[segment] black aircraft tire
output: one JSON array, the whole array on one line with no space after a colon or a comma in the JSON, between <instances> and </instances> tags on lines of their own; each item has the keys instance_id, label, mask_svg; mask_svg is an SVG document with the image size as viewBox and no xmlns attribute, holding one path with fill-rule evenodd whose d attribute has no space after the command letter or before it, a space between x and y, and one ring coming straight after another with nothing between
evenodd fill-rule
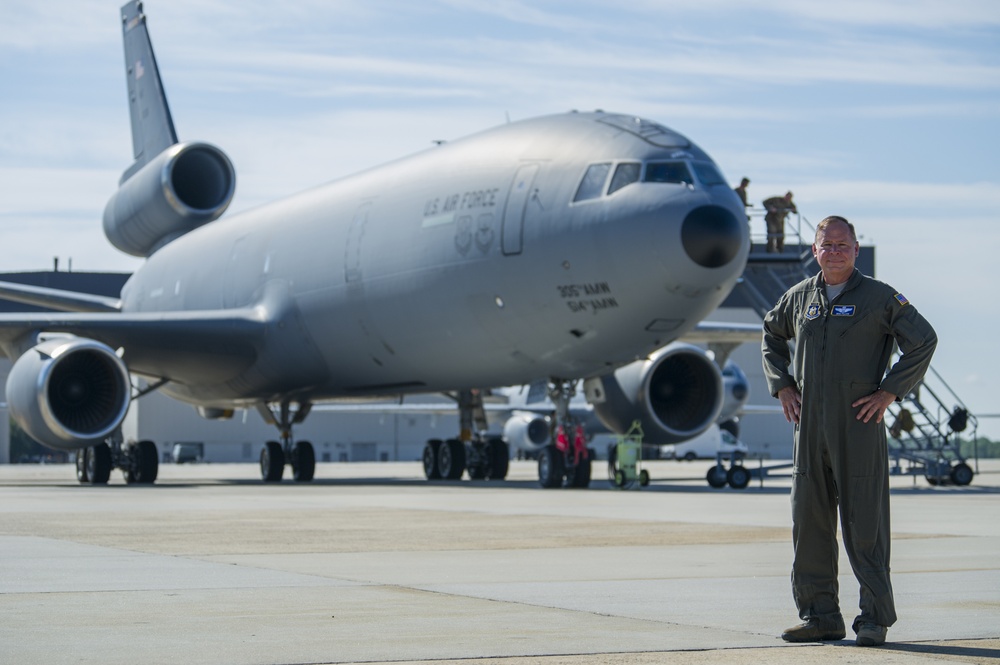
<instances>
[{"instance_id":1,"label":"black aircraft tire","mask_svg":"<svg viewBox=\"0 0 1000 665\"><path fill-rule=\"evenodd\" d=\"M427 480L436 480L442 478L438 466L437 460L442 441L437 439L432 439L427 441L424 449L422 458L425 476Z\"/></svg>"},{"instance_id":2,"label":"black aircraft tire","mask_svg":"<svg viewBox=\"0 0 1000 665\"><path fill-rule=\"evenodd\" d=\"M299 441L294 444L292 451L292 459L293 477L296 482L309 482L313 480L315 473L315 453L313 445L307 441Z\"/></svg>"},{"instance_id":3,"label":"black aircraft tire","mask_svg":"<svg viewBox=\"0 0 1000 665\"><path fill-rule=\"evenodd\" d=\"M538 459L538 475L540 485L544 488L553 488L560 487L563 482L563 477L565 473L563 455L555 446L550 444L544 447L539 454Z\"/></svg>"},{"instance_id":4,"label":"black aircraft tire","mask_svg":"<svg viewBox=\"0 0 1000 665\"><path fill-rule=\"evenodd\" d=\"M508 445L501 438L491 438L488 442L490 465L487 475L488 479L493 480L504 480L508 474L509 468L510 454Z\"/></svg>"},{"instance_id":5,"label":"black aircraft tire","mask_svg":"<svg viewBox=\"0 0 1000 665\"><path fill-rule=\"evenodd\" d=\"M154 441L144 440L139 442L139 448L141 452L141 473L140 482L146 484L154 484L158 476L159 454Z\"/></svg>"},{"instance_id":6,"label":"black aircraft tire","mask_svg":"<svg viewBox=\"0 0 1000 665\"><path fill-rule=\"evenodd\" d=\"M280 444L274 441L267 441L261 452L260 459L261 477L264 482L277 482L281 480L285 467L284 453Z\"/></svg>"},{"instance_id":7,"label":"black aircraft tire","mask_svg":"<svg viewBox=\"0 0 1000 665\"><path fill-rule=\"evenodd\" d=\"M438 469L440 474L443 479L452 480L457 480L461 478L465 470L466 455L465 454L465 445L462 441L455 439L448 439L440 447L438 451Z\"/></svg>"},{"instance_id":8,"label":"black aircraft tire","mask_svg":"<svg viewBox=\"0 0 1000 665\"><path fill-rule=\"evenodd\" d=\"M101 443L87 449L86 453L87 457L87 474L90 485L103 485L108 483L112 468L110 447L105 443Z\"/></svg>"},{"instance_id":9,"label":"black aircraft tire","mask_svg":"<svg viewBox=\"0 0 1000 665\"><path fill-rule=\"evenodd\" d=\"M709 469L706 475L706 479L709 485L714 488L719 489L723 488L727 482L727 473L725 469L722 465L715 465Z\"/></svg>"},{"instance_id":10,"label":"black aircraft tire","mask_svg":"<svg viewBox=\"0 0 1000 665\"><path fill-rule=\"evenodd\" d=\"M154 442L143 440L130 446L127 457L129 467L125 471L125 479L127 484L154 484L158 474L158 452Z\"/></svg>"},{"instance_id":11,"label":"black aircraft tire","mask_svg":"<svg viewBox=\"0 0 1000 665\"><path fill-rule=\"evenodd\" d=\"M580 461L573 470L570 479L569 486L576 488L585 488L589 487L592 475L592 462L589 457Z\"/></svg>"},{"instance_id":12,"label":"black aircraft tire","mask_svg":"<svg viewBox=\"0 0 1000 665\"><path fill-rule=\"evenodd\" d=\"M729 485L734 489L741 490L746 488L750 481L750 473L744 466L737 465L730 468L726 475L726 479Z\"/></svg>"}]
</instances>

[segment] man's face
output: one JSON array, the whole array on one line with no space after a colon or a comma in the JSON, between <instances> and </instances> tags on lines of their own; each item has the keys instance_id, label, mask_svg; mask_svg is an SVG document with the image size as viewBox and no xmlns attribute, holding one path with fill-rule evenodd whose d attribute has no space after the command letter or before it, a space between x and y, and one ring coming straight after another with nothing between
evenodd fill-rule
<instances>
[{"instance_id":1,"label":"man's face","mask_svg":"<svg viewBox=\"0 0 1000 665\"><path fill-rule=\"evenodd\" d=\"M813 254L823 273L825 282L830 285L836 285L844 282L851 276L859 250L859 245L852 237L848 226L841 222L833 222L817 234L816 241L812 247Z\"/></svg>"}]
</instances>

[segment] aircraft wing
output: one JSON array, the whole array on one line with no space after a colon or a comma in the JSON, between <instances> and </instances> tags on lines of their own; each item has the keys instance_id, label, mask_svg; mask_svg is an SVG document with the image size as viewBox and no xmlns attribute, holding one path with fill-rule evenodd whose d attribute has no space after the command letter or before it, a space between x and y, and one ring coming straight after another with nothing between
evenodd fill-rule
<instances>
[{"instance_id":1,"label":"aircraft wing","mask_svg":"<svg viewBox=\"0 0 1000 665\"><path fill-rule=\"evenodd\" d=\"M751 342L760 342L762 338L762 324L750 324L703 321L688 333L680 337L678 341L691 343L730 344L737 344Z\"/></svg>"},{"instance_id":2,"label":"aircraft wing","mask_svg":"<svg viewBox=\"0 0 1000 665\"><path fill-rule=\"evenodd\" d=\"M120 299L96 295L0 281L0 299L64 311L83 312L116 312L120 310Z\"/></svg>"},{"instance_id":3,"label":"aircraft wing","mask_svg":"<svg viewBox=\"0 0 1000 665\"><path fill-rule=\"evenodd\" d=\"M688 333L680 337L679 341L691 343L707 343L709 349L714 353L716 361L723 368L732 351L741 344L750 342L759 344L762 338L762 324L750 324L708 321L702 321Z\"/></svg>"},{"instance_id":4,"label":"aircraft wing","mask_svg":"<svg viewBox=\"0 0 1000 665\"><path fill-rule=\"evenodd\" d=\"M41 333L64 333L96 340L114 349L124 347L128 351L126 357L130 370L143 375L168 379L193 376L224 380L253 362L266 331L267 322L259 308L229 310L137 313L22 313L0 314L0 348L8 357L16 358L27 348L35 344ZM222 361L221 366L212 367Z\"/></svg>"},{"instance_id":5,"label":"aircraft wing","mask_svg":"<svg viewBox=\"0 0 1000 665\"><path fill-rule=\"evenodd\" d=\"M741 406L740 415L764 415L783 414L783 410L781 406L777 405L748 405Z\"/></svg>"}]
</instances>

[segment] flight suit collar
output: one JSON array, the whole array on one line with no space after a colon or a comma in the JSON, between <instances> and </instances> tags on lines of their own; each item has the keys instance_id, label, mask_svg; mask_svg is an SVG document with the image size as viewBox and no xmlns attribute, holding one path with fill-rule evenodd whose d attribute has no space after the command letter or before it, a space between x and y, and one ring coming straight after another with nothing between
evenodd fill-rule
<instances>
[{"instance_id":1,"label":"flight suit collar","mask_svg":"<svg viewBox=\"0 0 1000 665\"><path fill-rule=\"evenodd\" d=\"M854 289L863 281L864 276L859 269L855 267L852 274L849 278L842 294ZM825 301L826 285L822 271L819 271L814 279L814 288L821 293Z\"/></svg>"}]
</instances>

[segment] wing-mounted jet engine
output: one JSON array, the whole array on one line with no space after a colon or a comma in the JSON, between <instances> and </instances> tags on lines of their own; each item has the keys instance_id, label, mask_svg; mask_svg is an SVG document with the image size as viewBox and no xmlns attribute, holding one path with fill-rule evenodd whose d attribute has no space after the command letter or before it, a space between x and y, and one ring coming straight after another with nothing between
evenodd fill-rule
<instances>
[{"instance_id":1,"label":"wing-mounted jet engine","mask_svg":"<svg viewBox=\"0 0 1000 665\"><path fill-rule=\"evenodd\" d=\"M503 430L503 438L512 448L525 453L534 454L551 443L551 420L548 416L528 411L514 411L504 423Z\"/></svg>"},{"instance_id":2,"label":"wing-mounted jet engine","mask_svg":"<svg viewBox=\"0 0 1000 665\"><path fill-rule=\"evenodd\" d=\"M129 408L131 387L128 372L123 362L109 347L95 341L76 338L59 338L42 342L18 358L8 376L6 389L11 415L24 431L39 442L56 449L71 450L87 447L103 441L119 426Z\"/></svg>"},{"instance_id":3,"label":"wing-mounted jet engine","mask_svg":"<svg viewBox=\"0 0 1000 665\"><path fill-rule=\"evenodd\" d=\"M134 173L128 172L105 208L103 220L104 231L109 241L117 248L133 256L146 257L176 238L220 217L231 203L235 190L235 171L229 158L219 149L207 143L190 142L172 144Z\"/></svg>"},{"instance_id":4,"label":"wing-mounted jet engine","mask_svg":"<svg viewBox=\"0 0 1000 665\"><path fill-rule=\"evenodd\" d=\"M705 350L692 345L677 343L664 347L645 360L632 363L604 376L588 379L584 384L584 392L599 419L613 432L626 432L635 420L640 421L646 444L665 444L685 441L703 432L718 418L724 402L723 379L718 366Z\"/></svg>"},{"instance_id":5,"label":"wing-mounted jet engine","mask_svg":"<svg viewBox=\"0 0 1000 665\"><path fill-rule=\"evenodd\" d=\"M6 384L6 393L11 416L28 435L44 445L61 450L77 450L77 475L80 482L106 483L113 467L123 468L128 483L150 483L155 480L158 469L157 451L153 442L144 441L123 447L119 428L130 406L132 387L128 371L124 363L110 347L93 340L70 337L59 337L43 341L20 356L11 369Z\"/></svg>"}]
</instances>

